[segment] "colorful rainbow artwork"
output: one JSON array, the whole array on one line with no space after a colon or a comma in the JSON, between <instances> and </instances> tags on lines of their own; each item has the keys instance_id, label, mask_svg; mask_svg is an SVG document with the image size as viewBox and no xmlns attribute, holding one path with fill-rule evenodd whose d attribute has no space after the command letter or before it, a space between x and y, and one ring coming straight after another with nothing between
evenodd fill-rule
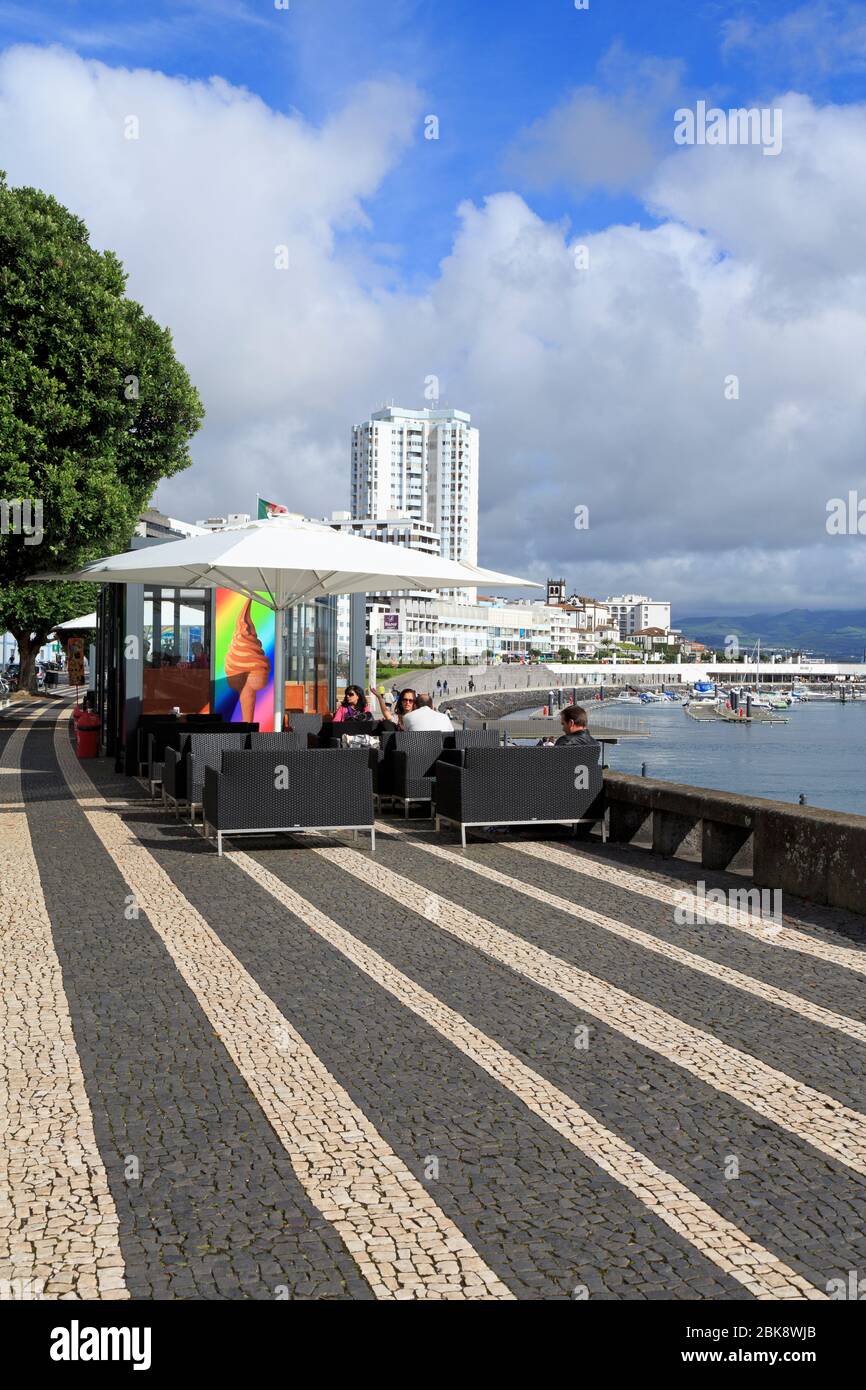
<instances>
[{"instance_id":1,"label":"colorful rainbow artwork","mask_svg":"<svg viewBox=\"0 0 866 1390\"><path fill-rule=\"evenodd\" d=\"M271 609L232 590L216 589L215 608L215 695L214 710L229 722L257 722L262 732L273 729L274 693L273 672L274 614Z\"/></svg>"}]
</instances>

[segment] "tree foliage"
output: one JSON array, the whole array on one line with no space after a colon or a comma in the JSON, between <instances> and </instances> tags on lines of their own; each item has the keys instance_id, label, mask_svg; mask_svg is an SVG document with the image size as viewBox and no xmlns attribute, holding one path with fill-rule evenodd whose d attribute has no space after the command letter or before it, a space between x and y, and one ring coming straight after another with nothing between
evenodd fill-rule
<instances>
[{"instance_id":1,"label":"tree foliage","mask_svg":"<svg viewBox=\"0 0 866 1390\"><path fill-rule=\"evenodd\" d=\"M116 255L92 248L84 223L50 196L31 188L11 189L0 173L0 500L7 502L0 541L0 629L8 628L19 642L24 666L54 625L94 605L92 586L26 584L27 577L40 572L64 572L129 545L138 513L147 505L159 480L190 466L189 441L203 420L203 406L185 370L175 357L171 335L125 295L126 274ZM31 537L11 525L9 504L18 499L30 502ZM38 515L43 536L36 544L33 523Z\"/></svg>"}]
</instances>

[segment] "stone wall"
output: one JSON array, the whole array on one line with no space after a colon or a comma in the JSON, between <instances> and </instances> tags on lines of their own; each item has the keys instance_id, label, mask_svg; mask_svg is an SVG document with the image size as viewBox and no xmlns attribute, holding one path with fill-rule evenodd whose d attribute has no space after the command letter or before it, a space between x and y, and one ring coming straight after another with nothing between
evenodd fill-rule
<instances>
[{"instance_id":1,"label":"stone wall","mask_svg":"<svg viewBox=\"0 0 866 1390\"><path fill-rule=\"evenodd\" d=\"M498 719L525 709L539 708L547 704L551 687L556 695L559 687L547 685L542 687L510 692L479 692L459 698L443 697L439 703L459 719ZM612 685L608 688L613 698L597 702L598 687L569 685L562 688L563 692L562 705L554 701L554 712L572 702L573 690L578 703L584 703L591 712L596 709L617 707L616 695L619 688ZM629 713L637 712L638 707L625 705L618 708Z\"/></svg>"},{"instance_id":2,"label":"stone wall","mask_svg":"<svg viewBox=\"0 0 866 1390\"><path fill-rule=\"evenodd\" d=\"M609 810L609 840L644 845L661 854L691 859L710 869L722 869L749 874L755 885L824 904L866 914L866 817L637 777L608 770L605 774L606 799Z\"/></svg>"}]
</instances>

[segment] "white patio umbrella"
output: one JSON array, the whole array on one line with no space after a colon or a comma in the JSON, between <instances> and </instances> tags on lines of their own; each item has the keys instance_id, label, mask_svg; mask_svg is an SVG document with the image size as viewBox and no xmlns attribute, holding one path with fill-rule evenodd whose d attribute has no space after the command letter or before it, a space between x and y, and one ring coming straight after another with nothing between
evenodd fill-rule
<instances>
[{"instance_id":1,"label":"white patio umbrella","mask_svg":"<svg viewBox=\"0 0 866 1390\"><path fill-rule=\"evenodd\" d=\"M63 580L201 588L224 587L241 592L275 611L274 668L274 727L280 730L284 711L284 642L286 610L319 597L352 593L468 587L542 587L535 582L422 553L408 548L355 536L291 516L277 516L99 559L74 574L34 576L40 581Z\"/></svg>"},{"instance_id":2,"label":"white patio umbrella","mask_svg":"<svg viewBox=\"0 0 866 1390\"><path fill-rule=\"evenodd\" d=\"M56 626L52 631L53 634L69 631L85 630L97 627L97 614L94 612L75 619L68 620Z\"/></svg>"},{"instance_id":3,"label":"white patio umbrella","mask_svg":"<svg viewBox=\"0 0 866 1390\"><path fill-rule=\"evenodd\" d=\"M56 626L51 632L55 635L69 631L78 631L96 628L98 621L96 611L75 619L69 620ZM202 612L187 605L181 605L179 615L181 626L200 626L202 619Z\"/></svg>"}]
</instances>

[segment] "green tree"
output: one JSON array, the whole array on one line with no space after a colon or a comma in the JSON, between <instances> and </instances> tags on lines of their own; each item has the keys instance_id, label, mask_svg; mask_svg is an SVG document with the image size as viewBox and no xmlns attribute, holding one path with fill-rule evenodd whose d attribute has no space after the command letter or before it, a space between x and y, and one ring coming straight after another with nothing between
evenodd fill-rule
<instances>
[{"instance_id":1,"label":"green tree","mask_svg":"<svg viewBox=\"0 0 866 1390\"><path fill-rule=\"evenodd\" d=\"M11 631L19 646L22 688L33 688L35 655L54 625L94 606L94 588L74 584L27 585L26 579L39 572L68 572L99 556L128 547L138 514L149 501L159 480L190 466L189 441L203 420L203 404L174 352L170 334L125 295L126 274L116 255L91 248L85 224L50 196L31 188L10 189L0 172L0 628Z\"/></svg>"}]
</instances>

